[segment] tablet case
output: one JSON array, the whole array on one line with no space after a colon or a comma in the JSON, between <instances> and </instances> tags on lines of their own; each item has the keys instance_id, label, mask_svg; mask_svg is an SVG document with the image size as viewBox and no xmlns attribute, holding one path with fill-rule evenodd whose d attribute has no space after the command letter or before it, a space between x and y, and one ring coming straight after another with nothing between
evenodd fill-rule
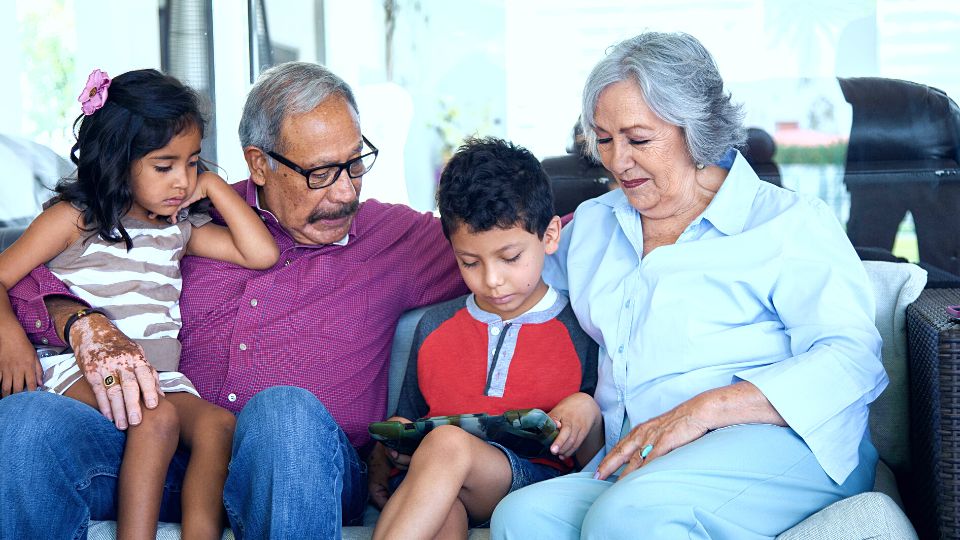
<instances>
[{"instance_id":1,"label":"tablet case","mask_svg":"<svg viewBox=\"0 0 960 540\"><path fill-rule=\"evenodd\" d=\"M410 423L395 421L376 422L369 425L368 430L372 438L404 454L411 455L426 434L437 426L444 425L454 425L482 439L500 444L523 457L531 458L548 455L550 445L557 435L558 430L555 424L546 413L539 409L509 410L500 415L476 414L466 414L426 418Z\"/></svg>"}]
</instances>

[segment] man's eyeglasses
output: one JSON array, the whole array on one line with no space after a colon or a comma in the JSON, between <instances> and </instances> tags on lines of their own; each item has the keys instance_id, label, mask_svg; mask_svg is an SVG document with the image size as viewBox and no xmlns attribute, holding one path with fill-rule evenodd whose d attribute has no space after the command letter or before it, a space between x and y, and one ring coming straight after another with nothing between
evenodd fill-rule
<instances>
[{"instance_id":1,"label":"man's eyeglasses","mask_svg":"<svg viewBox=\"0 0 960 540\"><path fill-rule=\"evenodd\" d=\"M359 156L343 163L329 164L309 169L304 169L280 154L272 151L266 152L269 156L296 172L304 176L310 189L320 189L334 184L342 171L346 171L350 178L359 178L369 171L375 163L379 150L363 135L362 140L367 151Z\"/></svg>"}]
</instances>

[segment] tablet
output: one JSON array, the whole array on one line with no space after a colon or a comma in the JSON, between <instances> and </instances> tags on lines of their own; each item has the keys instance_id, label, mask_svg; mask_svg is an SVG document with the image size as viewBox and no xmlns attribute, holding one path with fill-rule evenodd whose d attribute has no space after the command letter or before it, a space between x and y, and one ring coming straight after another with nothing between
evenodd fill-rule
<instances>
[{"instance_id":1,"label":"tablet","mask_svg":"<svg viewBox=\"0 0 960 540\"><path fill-rule=\"evenodd\" d=\"M369 425L368 430L372 438L403 454L411 455L426 434L436 427L442 425L454 425L484 440L498 443L523 457L531 458L549 455L549 447L559 432L552 419L540 409L523 409L507 411L500 415L476 414L466 414L426 418L408 423L396 421L375 422Z\"/></svg>"}]
</instances>

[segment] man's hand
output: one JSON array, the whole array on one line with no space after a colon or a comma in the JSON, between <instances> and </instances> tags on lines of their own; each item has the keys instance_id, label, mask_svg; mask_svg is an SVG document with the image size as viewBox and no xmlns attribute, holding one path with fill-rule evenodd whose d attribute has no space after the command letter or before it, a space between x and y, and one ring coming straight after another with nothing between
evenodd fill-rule
<instances>
[{"instance_id":1,"label":"man's hand","mask_svg":"<svg viewBox=\"0 0 960 540\"><path fill-rule=\"evenodd\" d=\"M102 314L92 314L77 320L71 327L68 341L73 347L77 363L94 393L101 413L116 424L118 429L125 430L130 425L138 425L141 421L140 399L142 394L144 404L150 409L157 407L160 391L158 374L154 367L146 361L142 348L119 330ZM105 380L108 376L119 377L119 383L106 388Z\"/></svg>"},{"instance_id":2,"label":"man's hand","mask_svg":"<svg viewBox=\"0 0 960 540\"><path fill-rule=\"evenodd\" d=\"M5 398L12 394L27 390L32 391L42 384L42 369L35 350L20 326L13 325L0 331L0 395Z\"/></svg>"},{"instance_id":3,"label":"man's hand","mask_svg":"<svg viewBox=\"0 0 960 540\"><path fill-rule=\"evenodd\" d=\"M550 449L553 454L563 458L571 457L580 447L589 434L593 431L598 431L602 421L601 412L595 400L589 395L581 392L577 392L561 400L548 414L560 430Z\"/></svg>"}]
</instances>

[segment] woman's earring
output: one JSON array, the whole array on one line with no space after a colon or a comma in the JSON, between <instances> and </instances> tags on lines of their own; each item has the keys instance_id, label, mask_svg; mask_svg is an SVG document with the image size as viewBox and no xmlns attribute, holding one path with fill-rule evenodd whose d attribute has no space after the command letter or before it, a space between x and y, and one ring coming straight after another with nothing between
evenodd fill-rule
<instances>
[{"instance_id":1,"label":"woman's earring","mask_svg":"<svg viewBox=\"0 0 960 540\"><path fill-rule=\"evenodd\" d=\"M696 163L696 167L698 170L702 170L705 168L705 164L701 163Z\"/></svg>"}]
</instances>

